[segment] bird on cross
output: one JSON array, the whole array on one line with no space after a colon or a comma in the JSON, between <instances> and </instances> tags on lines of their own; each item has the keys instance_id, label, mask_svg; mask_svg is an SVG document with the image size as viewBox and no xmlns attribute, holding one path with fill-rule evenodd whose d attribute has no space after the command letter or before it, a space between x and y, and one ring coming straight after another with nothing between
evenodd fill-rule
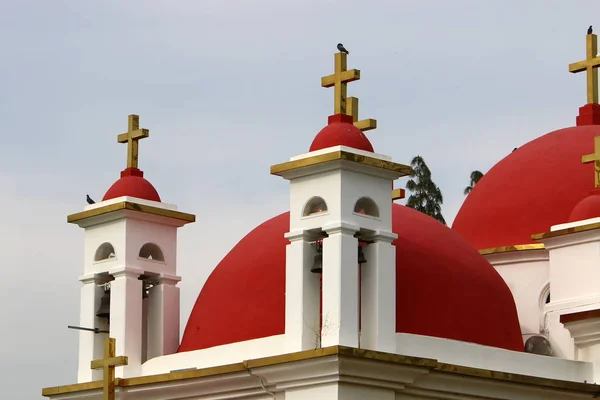
<instances>
[{"instance_id":1,"label":"bird on cross","mask_svg":"<svg viewBox=\"0 0 600 400\"><path fill-rule=\"evenodd\" d=\"M342 43L338 43L337 45L337 49L341 52L349 55L349 51L346 49L345 48Z\"/></svg>"}]
</instances>

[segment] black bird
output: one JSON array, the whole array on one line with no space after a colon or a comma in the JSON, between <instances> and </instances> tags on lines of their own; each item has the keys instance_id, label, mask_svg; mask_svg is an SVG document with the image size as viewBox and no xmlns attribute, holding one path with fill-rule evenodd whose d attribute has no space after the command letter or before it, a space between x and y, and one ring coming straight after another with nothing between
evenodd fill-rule
<instances>
[{"instance_id":1,"label":"black bird","mask_svg":"<svg viewBox=\"0 0 600 400\"><path fill-rule=\"evenodd\" d=\"M590 25L587 31L588 36L589 35L593 33L592 25Z\"/></svg>"},{"instance_id":2,"label":"black bird","mask_svg":"<svg viewBox=\"0 0 600 400\"><path fill-rule=\"evenodd\" d=\"M95 202L90 196L86 194L86 199L88 204L95 204Z\"/></svg>"},{"instance_id":3,"label":"black bird","mask_svg":"<svg viewBox=\"0 0 600 400\"><path fill-rule=\"evenodd\" d=\"M517 147L515 147L512 152L516 151L517 149Z\"/></svg>"},{"instance_id":4,"label":"black bird","mask_svg":"<svg viewBox=\"0 0 600 400\"><path fill-rule=\"evenodd\" d=\"M344 53L349 54L349 51L345 49L345 48L342 43L338 43L337 45L337 49L341 52Z\"/></svg>"}]
</instances>

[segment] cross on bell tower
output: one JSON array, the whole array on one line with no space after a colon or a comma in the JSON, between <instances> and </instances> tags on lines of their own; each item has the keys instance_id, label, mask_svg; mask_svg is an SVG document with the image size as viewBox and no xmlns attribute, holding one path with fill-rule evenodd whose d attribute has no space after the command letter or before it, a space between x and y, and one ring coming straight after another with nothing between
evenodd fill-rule
<instances>
[{"instance_id":1,"label":"cross on bell tower","mask_svg":"<svg viewBox=\"0 0 600 400\"><path fill-rule=\"evenodd\" d=\"M133 114L128 116L128 131L119 135L118 136L118 143L127 143L127 168L138 168L138 162L139 140L149 137L149 129L139 129L139 116Z\"/></svg>"}]
</instances>

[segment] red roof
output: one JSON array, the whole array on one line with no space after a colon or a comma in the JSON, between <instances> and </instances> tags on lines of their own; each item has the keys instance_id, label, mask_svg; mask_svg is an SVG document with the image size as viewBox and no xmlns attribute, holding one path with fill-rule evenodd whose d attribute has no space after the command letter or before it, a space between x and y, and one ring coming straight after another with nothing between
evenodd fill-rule
<instances>
[{"instance_id":1,"label":"red roof","mask_svg":"<svg viewBox=\"0 0 600 400\"><path fill-rule=\"evenodd\" d=\"M143 177L143 171L136 168L127 168L121 172L121 178L114 183L108 190L104 196L103 201L124 196L129 196L159 202L161 201L160 196L152 184Z\"/></svg>"},{"instance_id":2,"label":"red roof","mask_svg":"<svg viewBox=\"0 0 600 400\"><path fill-rule=\"evenodd\" d=\"M569 222L580 221L600 217L600 189L596 189L591 191L589 196L580 201L575 207L571 213L569 217Z\"/></svg>"},{"instance_id":3,"label":"red roof","mask_svg":"<svg viewBox=\"0 0 600 400\"><path fill-rule=\"evenodd\" d=\"M530 235L549 231L551 226L568 222L571 213L578 202L587 197L594 184L594 163L582 164L582 155L594 153L594 137L600 134L600 125L585 125L562 129L547 134L520 147L495 165L479 182L465 200L454 221L452 228L478 249L534 243Z\"/></svg>"},{"instance_id":4,"label":"red roof","mask_svg":"<svg viewBox=\"0 0 600 400\"><path fill-rule=\"evenodd\" d=\"M350 115L336 114L328 117L328 125L319 132L311 144L309 151L314 151L340 145L370 152L375 152L369 140L360 129L356 128L353 124L353 119Z\"/></svg>"},{"instance_id":5,"label":"red roof","mask_svg":"<svg viewBox=\"0 0 600 400\"><path fill-rule=\"evenodd\" d=\"M400 236L394 243L396 247L397 290L396 297L397 308L396 331L460 340L519 351L523 351L523 343L514 301L509 288L493 267L461 237L435 220L410 208L393 204L393 230ZM289 213L284 213L258 226L237 244L213 271L198 297L187 324L179 351L188 351L280 334L284 334L285 306L285 254L287 241L283 234L289 230Z\"/></svg>"}]
</instances>

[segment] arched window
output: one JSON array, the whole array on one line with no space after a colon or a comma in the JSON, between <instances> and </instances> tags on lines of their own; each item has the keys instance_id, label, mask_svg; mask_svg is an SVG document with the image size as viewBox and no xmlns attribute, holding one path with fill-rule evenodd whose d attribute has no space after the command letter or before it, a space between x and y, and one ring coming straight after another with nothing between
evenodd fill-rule
<instances>
[{"instance_id":1,"label":"arched window","mask_svg":"<svg viewBox=\"0 0 600 400\"><path fill-rule=\"evenodd\" d=\"M95 262L109 259L117 257L113 246L108 242L103 242L97 249L94 256L94 260Z\"/></svg>"},{"instance_id":2,"label":"arched window","mask_svg":"<svg viewBox=\"0 0 600 400\"><path fill-rule=\"evenodd\" d=\"M310 199L306 204L303 211L302 216L308 216L327 212L328 210L327 205L324 199L320 197L316 196Z\"/></svg>"},{"instance_id":3,"label":"arched window","mask_svg":"<svg viewBox=\"0 0 600 400\"><path fill-rule=\"evenodd\" d=\"M550 303L551 299L550 288L550 284L546 283L540 293L539 302L540 311L544 312L547 305Z\"/></svg>"},{"instance_id":4,"label":"arched window","mask_svg":"<svg viewBox=\"0 0 600 400\"><path fill-rule=\"evenodd\" d=\"M370 198L366 197L361 197L356 203L354 208L354 212L357 213L366 215L374 217L379 217L379 212L377 204Z\"/></svg>"},{"instance_id":5,"label":"arched window","mask_svg":"<svg viewBox=\"0 0 600 400\"><path fill-rule=\"evenodd\" d=\"M162 251L159 246L153 243L145 243L141 248L139 252L139 257L151 260L158 261L164 261L164 256Z\"/></svg>"}]
</instances>

